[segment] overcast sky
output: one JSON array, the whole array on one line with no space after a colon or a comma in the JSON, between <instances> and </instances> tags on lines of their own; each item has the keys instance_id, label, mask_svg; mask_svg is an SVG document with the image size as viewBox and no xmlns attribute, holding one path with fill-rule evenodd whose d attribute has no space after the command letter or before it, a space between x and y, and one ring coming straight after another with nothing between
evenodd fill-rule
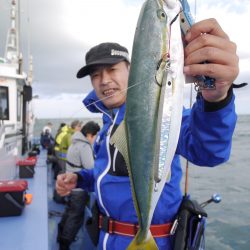
<instances>
[{"instance_id":1,"label":"overcast sky","mask_svg":"<svg viewBox=\"0 0 250 250\"><path fill-rule=\"evenodd\" d=\"M21 15L22 50L27 63L28 50L33 56L34 72L33 95L39 95L39 99L33 100L36 117L79 117L88 115L82 106L81 100L92 88L88 77L80 80L75 77L77 70L85 64L84 55L89 48L101 42L114 41L126 46L131 53L133 37L138 17L143 0L22 0ZM236 42L238 46L238 54L240 58L240 73L235 83L250 82L250 40L248 32L250 21L250 0L244 0L197 0L196 10L196 21L211 17L217 18L224 29L229 35L232 41ZM0 0L0 57L4 55L6 36L10 23L9 16L11 0ZM235 91L236 95L236 107L238 113L250 113L249 99L250 95L250 86ZM194 15L194 0L188 2L190 3Z\"/></svg>"}]
</instances>

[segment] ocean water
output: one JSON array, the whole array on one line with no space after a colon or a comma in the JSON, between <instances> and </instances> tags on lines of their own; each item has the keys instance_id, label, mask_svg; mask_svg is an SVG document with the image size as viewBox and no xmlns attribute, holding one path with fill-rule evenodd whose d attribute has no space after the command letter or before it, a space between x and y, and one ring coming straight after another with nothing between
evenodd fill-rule
<instances>
[{"instance_id":1,"label":"ocean water","mask_svg":"<svg viewBox=\"0 0 250 250\"><path fill-rule=\"evenodd\" d=\"M221 195L222 201L217 204L213 203L207 206L205 210L207 211L208 215L206 233L206 250L250 250L250 214L249 210L250 206L250 115L239 115L234 135L231 154L229 161L214 168L199 167L190 165L189 170L189 193L200 202L202 202L210 198L212 194L217 193Z\"/></svg>"},{"instance_id":2,"label":"ocean water","mask_svg":"<svg viewBox=\"0 0 250 250\"><path fill-rule=\"evenodd\" d=\"M233 138L231 157L228 162L214 168L199 167L189 164L189 192L193 198L199 201L200 203L210 198L212 194L219 193L223 200L218 204L209 204L205 209L208 214L206 233L206 250L250 250L250 185L250 115L239 115L237 124ZM70 123L73 119L38 119L35 124L34 135L39 136L43 126L49 121L53 123L53 133L55 133L60 123L63 122ZM182 158L183 168L183 172L185 172L185 160ZM93 119L96 121L101 125L101 119ZM80 119L85 122L88 120Z\"/></svg>"},{"instance_id":3,"label":"ocean water","mask_svg":"<svg viewBox=\"0 0 250 250\"><path fill-rule=\"evenodd\" d=\"M59 127L61 123L65 123L68 125L70 125L72 121L77 120L84 122L82 123L84 124L88 122L89 121L93 121L97 122L101 127L102 125L102 119L100 118L62 118L58 119L36 119L34 127L34 132L33 134L35 138L39 138L42 130L45 125L47 125L48 122L50 122L53 124L52 131L52 135L55 136Z\"/></svg>"}]
</instances>

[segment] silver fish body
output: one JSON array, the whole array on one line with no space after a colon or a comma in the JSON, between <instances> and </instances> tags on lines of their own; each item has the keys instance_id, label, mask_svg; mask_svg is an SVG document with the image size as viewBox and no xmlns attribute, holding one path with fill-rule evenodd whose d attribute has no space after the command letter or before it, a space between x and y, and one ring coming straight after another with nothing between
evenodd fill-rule
<instances>
[{"instance_id":1,"label":"silver fish body","mask_svg":"<svg viewBox=\"0 0 250 250\"><path fill-rule=\"evenodd\" d=\"M111 143L114 143L125 159L128 168L130 179L133 198L138 218L139 230L135 238L128 247L129 250L136 249L158 249L149 229L154 211L162 191L166 182L170 177L171 164L177 145L181 122L184 81L183 68L183 48L178 16L179 10L179 6L178 1L147 0L143 5L138 22L134 38L126 104L126 111L124 120L111 138ZM171 21L175 19L177 20L170 25Z\"/></svg>"}]
</instances>

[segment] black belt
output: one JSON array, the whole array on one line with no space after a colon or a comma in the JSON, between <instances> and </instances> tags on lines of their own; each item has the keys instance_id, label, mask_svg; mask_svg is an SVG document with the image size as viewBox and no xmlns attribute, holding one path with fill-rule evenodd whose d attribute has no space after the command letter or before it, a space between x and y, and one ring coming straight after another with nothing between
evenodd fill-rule
<instances>
[{"instance_id":1,"label":"black belt","mask_svg":"<svg viewBox=\"0 0 250 250\"><path fill-rule=\"evenodd\" d=\"M78 168L83 168L83 166L81 165L79 166L72 163L68 161L65 162L71 166L71 167Z\"/></svg>"}]
</instances>

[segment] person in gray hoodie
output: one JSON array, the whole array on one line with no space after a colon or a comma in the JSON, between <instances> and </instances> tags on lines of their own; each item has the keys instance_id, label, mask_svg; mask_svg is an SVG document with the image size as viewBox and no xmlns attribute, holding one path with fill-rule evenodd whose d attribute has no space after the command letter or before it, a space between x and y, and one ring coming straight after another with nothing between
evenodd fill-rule
<instances>
[{"instance_id":1,"label":"person in gray hoodie","mask_svg":"<svg viewBox=\"0 0 250 250\"><path fill-rule=\"evenodd\" d=\"M84 212L85 208L88 198L88 192L76 187L71 193L68 197L68 201L65 208L62 218L58 226L58 231L57 240L59 244L59 250L70 250L70 244L74 241L77 234L80 228L83 224L84 218ZM92 147L94 143L97 134L100 129L99 125L91 120L82 127L81 131L77 131L73 134L72 138L72 142L67 152L66 172L75 172L79 171L83 168L88 169L92 168L94 165L94 157Z\"/></svg>"},{"instance_id":2,"label":"person in gray hoodie","mask_svg":"<svg viewBox=\"0 0 250 250\"><path fill-rule=\"evenodd\" d=\"M90 157L93 155L92 145L95 139L96 135L100 128L98 124L94 122L90 121L83 126L81 131L78 131L73 134L72 139L72 143L67 152L66 171L69 172L74 172L82 170L82 168L89 169L93 167L94 163L94 157Z\"/></svg>"}]
</instances>

